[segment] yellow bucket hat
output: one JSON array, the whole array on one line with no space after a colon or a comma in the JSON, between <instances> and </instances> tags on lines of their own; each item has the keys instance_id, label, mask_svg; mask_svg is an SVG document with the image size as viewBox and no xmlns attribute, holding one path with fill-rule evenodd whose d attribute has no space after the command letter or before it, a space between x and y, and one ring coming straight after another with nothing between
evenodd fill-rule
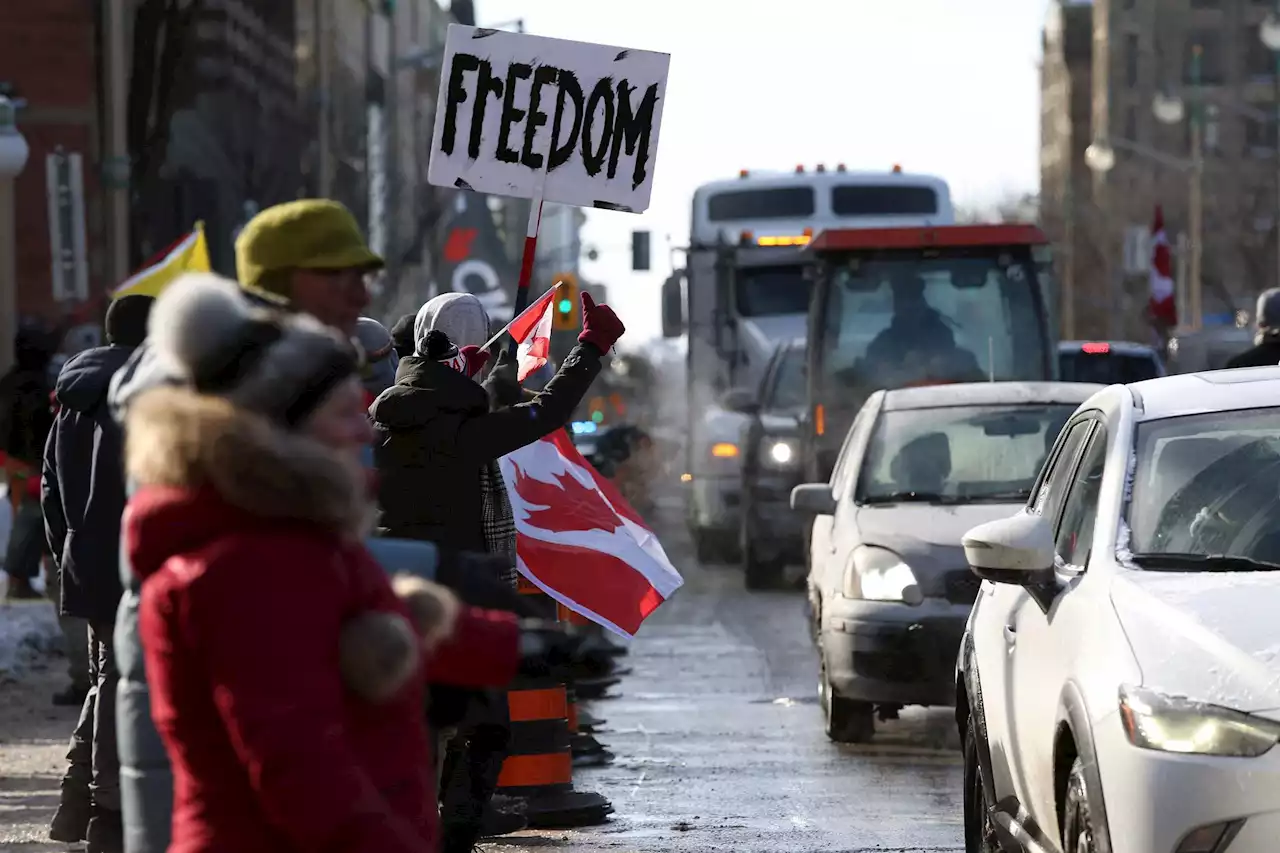
<instances>
[{"instance_id":1,"label":"yellow bucket hat","mask_svg":"<svg viewBox=\"0 0 1280 853\"><path fill-rule=\"evenodd\" d=\"M353 269L375 270L384 267L384 261L369 248L354 216L345 206L336 201L321 199L303 199L273 206L261 211L246 224L235 243L237 275L241 287L278 299L289 299L289 271L296 269Z\"/></svg>"}]
</instances>

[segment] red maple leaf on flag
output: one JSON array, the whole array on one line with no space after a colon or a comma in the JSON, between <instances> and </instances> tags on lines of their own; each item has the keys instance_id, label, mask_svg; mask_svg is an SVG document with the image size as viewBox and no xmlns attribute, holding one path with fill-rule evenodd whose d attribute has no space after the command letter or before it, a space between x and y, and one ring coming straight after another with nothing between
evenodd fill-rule
<instances>
[{"instance_id":1,"label":"red maple leaf on flag","mask_svg":"<svg viewBox=\"0 0 1280 853\"><path fill-rule=\"evenodd\" d=\"M529 508L528 523L547 532L581 532L600 530L612 533L622 526L617 514L596 489L586 487L568 472L555 474L556 483L548 483L526 475L520 468L516 466L516 479L513 487Z\"/></svg>"}]
</instances>

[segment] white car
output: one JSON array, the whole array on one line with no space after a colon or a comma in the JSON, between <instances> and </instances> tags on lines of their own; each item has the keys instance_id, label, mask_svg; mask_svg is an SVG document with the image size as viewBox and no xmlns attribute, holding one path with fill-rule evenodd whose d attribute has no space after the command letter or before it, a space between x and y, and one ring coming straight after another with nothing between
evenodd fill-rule
<instances>
[{"instance_id":1,"label":"white car","mask_svg":"<svg viewBox=\"0 0 1280 853\"><path fill-rule=\"evenodd\" d=\"M1273 853L1280 848L1280 631L1280 368L1268 367L1181 375L1106 388L1085 402L1065 425L1024 509L1012 517L980 524L964 536L965 557L983 582L963 636L957 671L957 720L964 740L966 851L1012 850L1117 853Z\"/></svg>"}]
</instances>

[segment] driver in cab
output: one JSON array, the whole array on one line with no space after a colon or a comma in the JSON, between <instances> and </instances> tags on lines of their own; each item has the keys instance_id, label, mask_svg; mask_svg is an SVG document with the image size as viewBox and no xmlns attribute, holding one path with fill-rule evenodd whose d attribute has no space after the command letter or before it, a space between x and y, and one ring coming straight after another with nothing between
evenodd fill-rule
<instances>
[{"instance_id":1,"label":"driver in cab","mask_svg":"<svg viewBox=\"0 0 1280 853\"><path fill-rule=\"evenodd\" d=\"M921 384L925 381L946 381L953 382L982 381L985 377L973 353L957 345L951 327L943 316L925 298L925 281L919 274L911 273L892 280L893 314L890 324L877 335L869 345L863 363L863 375L881 379L905 372L904 381L891 384Z\"/></svg>"}]
</instances>

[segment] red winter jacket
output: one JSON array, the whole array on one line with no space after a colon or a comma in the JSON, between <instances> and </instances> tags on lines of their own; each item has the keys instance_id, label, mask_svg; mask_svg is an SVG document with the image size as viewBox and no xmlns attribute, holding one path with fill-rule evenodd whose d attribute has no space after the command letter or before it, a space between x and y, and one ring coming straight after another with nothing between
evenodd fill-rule
<instances>
[{"instance_id":1,"label":"red winter jacket","mask_svg":"<svg viewBox=\"0 0 1280 853\"><path fill-rule=\"evenodd\" d=\"M467 687L503 686L515 675L518 628L509 614L464 609L451 638L387 702L371 703L357 696L339 675L339 634L355 616L376 612L410 615L381 569L356 538L338 533L361 502L345 499L356 476L311 450L262 440L261 430L196 401L193 394L166 389L149 392L130 406L128 473L142 484L125 511L125 538L132 566L143 580L139 616L154 720L171 759L175 779L171 853L272 853L324 851L431 853L436 848L438 818L433 757L424 724L423 706L427 677Z\"/></svg>"}]
</instances>

